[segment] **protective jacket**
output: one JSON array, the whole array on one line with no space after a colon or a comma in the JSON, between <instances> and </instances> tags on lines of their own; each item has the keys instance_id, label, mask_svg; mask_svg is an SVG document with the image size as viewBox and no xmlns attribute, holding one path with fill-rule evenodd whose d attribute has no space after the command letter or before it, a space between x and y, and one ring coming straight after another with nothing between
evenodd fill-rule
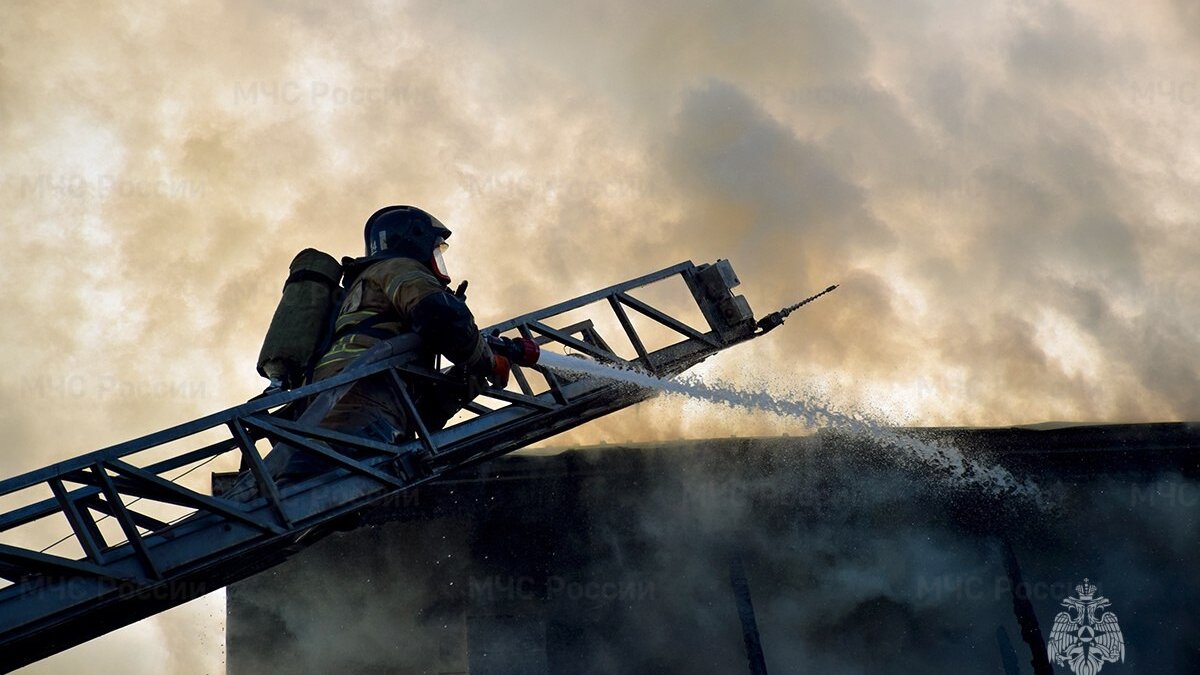
<instances>
[{"instance_id":1,"label":"protective jacket","mask_svg":"<svg viewBox=\"0 0 1200 675\"><path fill-rule=\"evenodd\" d=\"M314 380L325 379L343 370L354 358L379 341L410 330L418 333L429 347L470 371L490 365L491 353L482 337L466 304L456 296L421 263L411 258L395 256L373 256L366 258L345 261L347 294L336 322L333 343L314 369Z\"/></svg>"}]
</instances>

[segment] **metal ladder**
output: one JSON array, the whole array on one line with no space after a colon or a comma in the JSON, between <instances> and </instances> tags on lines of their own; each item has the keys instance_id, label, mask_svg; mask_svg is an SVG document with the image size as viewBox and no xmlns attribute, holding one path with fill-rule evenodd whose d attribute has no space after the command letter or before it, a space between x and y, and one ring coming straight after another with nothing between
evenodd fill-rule
<instances>
[{"instance_id":1,"label":"metal ladder","mask_svg":"<svg viewBox=\"0 0 1200 675\"><path fill-rule=\"evenodd\" d=\"M651 397L654 392L591 377L568 377L537 366L532 373L515 368L510 390L488 389L445 428L431 432L423 426L403 383L418 378L439 379L446 375L414 365L420 345L415 335L405 335L378 344L350 368L329 380L262 398L146 436L0 481L0 498L23 493L53 495L0 514L0 536L64 517L84 558L74 559L11 544L0 544L0 577L12 583L0 589L0 669L15 669L230 584L279 563L337 525L337 520L460 468L478 464ZM679 264L483 329L534 338L546 348L575 352L594 359L636 365L661 377L679 373L721 350L763 334L744 298L730 291L739 283L727 260L708 265ZM390 378L416 427L414 439L394 445L320 428L317 423L354 381L379 374ZM245 468L243 498L217 497L173 483L166 475L226 453L239 453ZM298 483L279 484L263 451L279 441L320 455L337 468ZM708 325L700 330L630 294L651 284L669 284L681 277L691 298ZM619 326L634 354L620 358L599 333L598 321ZM149 463L138 455L170 443L192 448ZM148 513L145 506L156 503L187 511L169 523ZM116 521L125 540L109 542L98 525L97 513ZM648 347L633 318L669 337L659 348ZM283 413L311 400L299 417ZM215 443L198 435L223 433ZM567 314L585 317L563 326Z\"/></svg>"}]
</instances>

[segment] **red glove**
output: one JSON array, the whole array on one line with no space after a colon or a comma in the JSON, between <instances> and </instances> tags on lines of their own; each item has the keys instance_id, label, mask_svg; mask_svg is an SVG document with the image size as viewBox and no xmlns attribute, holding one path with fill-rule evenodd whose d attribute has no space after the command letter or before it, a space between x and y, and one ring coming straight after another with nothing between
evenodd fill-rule
<instances>
[{"instance_id":1,"label":"red glove","mask_svg":"<svg viewBox=\"0 0 1200 675\"><path fill-rule=\"evenodd\" d=\"M491 368L491 372L486 376L492 385L499 388L505 388L508 384L510 373L510 362L508 358L499 354L493 354Z\"/></svg>"}]
</instances>

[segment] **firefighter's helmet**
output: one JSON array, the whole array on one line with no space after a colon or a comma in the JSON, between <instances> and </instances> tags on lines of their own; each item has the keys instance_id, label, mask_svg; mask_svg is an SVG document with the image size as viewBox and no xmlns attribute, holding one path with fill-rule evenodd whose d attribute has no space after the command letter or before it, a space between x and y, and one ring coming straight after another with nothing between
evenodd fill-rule
<instances>
[{"instance_id":1,"label":"firefighter's helmet","mask_svg":"<svg viewBox=\"0 0 1200 675\"><path fill-rule=\"evenodd\" d=\"M366 254L370 256L385 252L412 258L427 264L437 277L448 283L449 278L441 253L448 247L446 241L452 232L437 219L423 210L412 206L394 205L377 210L366 222L364 232Z\"/></svg>"}]
</instances>

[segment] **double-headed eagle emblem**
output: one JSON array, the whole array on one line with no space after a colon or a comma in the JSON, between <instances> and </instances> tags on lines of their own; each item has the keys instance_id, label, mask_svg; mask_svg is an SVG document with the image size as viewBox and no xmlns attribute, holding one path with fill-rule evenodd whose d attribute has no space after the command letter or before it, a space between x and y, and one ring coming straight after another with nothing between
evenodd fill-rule
<instances>
[{"instance_id":1,"label":"double-headed eagle emblem","mask_svg":"<svg viewBox=\"0 0 1200 675\"><path fill-rule=\"evenodd\" d=\"M1107 598L1094 595L1098 589L1085 578L1082 584L1075 587L1077 597L1068 597L1060 603L1068 610L1057 614L1048 640L1047 651L1049 659L1059 665L1067 665L1075 675L1096 675L1105 663L1124 661L1125 651L1123 636L1114 612L1105 611L1097 617L1097 613L1112 604Z\"/></svg>"}]
</instances>

